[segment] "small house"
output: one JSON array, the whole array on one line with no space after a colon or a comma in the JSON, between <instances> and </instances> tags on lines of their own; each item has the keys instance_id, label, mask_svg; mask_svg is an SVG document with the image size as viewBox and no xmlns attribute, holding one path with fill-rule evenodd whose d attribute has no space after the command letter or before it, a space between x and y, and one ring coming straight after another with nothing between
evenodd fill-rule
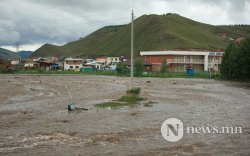
<instances>
[{"instance_id":1,"label":"small house","mask_svg":"<svg viewBox=\"0 0 250 156\"><path fill-rule=\"evenodd\" d=\"M80 70L83 66L84 61L82 60L84 59L76 58L66 58L64 61L64 70L76 70L80 71Z\"/></svg>"},{"instance_id":2,"label":"small house","mask_svg":"<svg viewBox=\"0 0 250 156\"><path fill-rule=\"evenodd\" d=\"M120 61L121 63L121 61L120 57L107 57L107 65L112 66L116 66Z\"/></svg>"},{"instance_id":3,"label":"small house","mask_svg":"<svg viewBox=\"0 0 250 156\"><path fill-rule=\"evenodd\" d=\"M39 63L37 62L29 61L24 63L24 67L30 69L31 68L35 68L39 67Z\"/></svg>"},{"instance_id":4,"label":"small house","mask_svg":"<svg viewBox=\"0 0 250 156\"><path fill-rule=\"evenodd\" d=\"M11 61L11 65L19 65L20 63L20 59L12 59Z\"/></svg>"},{"instance_id":5,"label":"small house","mask_svg":"<svg viewBox=\"0 0 250 156\"><path fill-rule=\"evenodd\" d=\"M107 56L100 56L96 58L96 62L102 65L102 66L106 66L107 64Z\"/></svg>"}]
</instances>

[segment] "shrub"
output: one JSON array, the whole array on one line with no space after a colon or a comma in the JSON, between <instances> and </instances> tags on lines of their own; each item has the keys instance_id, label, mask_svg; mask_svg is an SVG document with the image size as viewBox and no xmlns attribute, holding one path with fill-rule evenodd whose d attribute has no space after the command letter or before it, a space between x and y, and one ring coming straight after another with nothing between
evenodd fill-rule
<instances>
[{"instance_id":1,"label":"shrub","mask_svg":"<svg viewBox=\"0 0 250 156\"><path fill-rule=\"evenodd\" d=\"M138 101L142 101L143 99L143 98L136 95L125 95L127 96L123 96L117 100L123 102L124 102L132 104L138 102Z\"/></svg>"},{"instance_id":2,"label":"shrub","mask_svg":"<svg viewBox=\"0 0 250 156\"><path fill-rule=\"evenodd\" d=\"M128 94L132 94L139 95L141 90L141 88L137 87L130 89L125 92Z\"/></svg>"},{"instance_id":3,"label":"shrub","mask_svg":"<svg viewBox=\"0 0 250 156\"><path fill-rule=\"evenodd\" d=\"M250 79L250 63L249 65L250 59L250 39L246 39L246 40L242 42L238 45L234 43L230 43L230 44L226 49L222 59L221 68L221 74L223 78L228 79Z\"/></svg>"},{"instance_id":4,"label":"shrub","mask_svg":"<svg viewBox=\"0 0 250 156\"><path fill-rule=\"evenodd\" d=\"M164 59L161 65L160 69L160 73L164 76L166 74L167 70L167 61L168 60Z\"/></svg>"},{"instance_id":5,"label":"shrub","mask_svg":"<svg viewBox=\"0 0 250 156\"><path fill-rule=\"evenodd\" d=\"M143 74L144 65L142 61L141 60L137 60L135 63L134 68L135 66L135 76L142 76Z\"/></svg>"},{"instance_id":6,"label":"shrub","mask_svg":"<svg viewBox=\"0 0 250 156\"><path fill-rule=\"evenodd\" d=\"M118 74L127 74L128 70L128 68L126 64L122 62L120 62L117 64L116 71Z\"/></svg>"}]
</instances>

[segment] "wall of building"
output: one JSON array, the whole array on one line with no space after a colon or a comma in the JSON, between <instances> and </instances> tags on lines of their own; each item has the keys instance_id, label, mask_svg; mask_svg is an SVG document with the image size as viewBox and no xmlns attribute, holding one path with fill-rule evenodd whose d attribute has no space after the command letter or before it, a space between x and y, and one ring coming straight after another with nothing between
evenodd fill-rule
<instances>
[{"instance_id":1,"label":"wall of building","mask_svg":"<svg viewBox=\"0 0 250 156\"><path fill-rule=\"evenodd\" d=\"M99 57L95 59L97 60L95 61L102 63L106 63L107 62L106 57Z\"/></svg>"},{"instance_id":2,"label":"wall of building","mask_svg":"<svg viewBox=\"0 0 250 156\"><path fill-rule=\"evenodd\" d=\"M119 63L120 61L120 57L107 57L107 65L111 65L114 64L112 65Z\"/></svg>"},{"instance_id":3,"label":"wall of building","mask_svg":"<svg viewBox=\"0 0 250 156\"><path fill-rule=\"evenodd\" d=\"M192 68L197 71L219 71L219 67L222 59L223 52L206 52L186 51L157 51L153 52L140 52L143 57L145 63L147 64L151 64L152 66L152 70L155 71L159 70L162 63L166 58L168 65L168 70L171 72L182 72L186 71L187 68Z\"/></svg>"},{"instance_id":4,"label":"wall of building","mask_svg":"<svg viewBox=\"0 0 250 156\"><path fill-rule=\"evenodd\" d=\"M77 70L83 67L83 60L65 60L64 65L64 70Z\"/></svg>"}]
</instances>

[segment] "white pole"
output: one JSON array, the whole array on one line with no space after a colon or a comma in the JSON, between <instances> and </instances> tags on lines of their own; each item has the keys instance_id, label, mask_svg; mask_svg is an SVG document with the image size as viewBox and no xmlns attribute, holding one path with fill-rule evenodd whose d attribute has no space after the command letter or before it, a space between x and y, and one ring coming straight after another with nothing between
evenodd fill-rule
<instances>
[{"instance_id":1,"label":"white pole","mask_svg":"<svg viewBox=\"0 0 250 156\"><path fill-rule=\"evenodd\" d=\"M132 9L131 17L132 15L131 30L131 84L130 89L134 88L133 87L133 77L134 73L133 75L134 65L134 42L133 44L134 36L134 31L133 33L134 29L133 31L134 27L133 29L134 21L134 14Z\"/></svg>"}]
</instances>

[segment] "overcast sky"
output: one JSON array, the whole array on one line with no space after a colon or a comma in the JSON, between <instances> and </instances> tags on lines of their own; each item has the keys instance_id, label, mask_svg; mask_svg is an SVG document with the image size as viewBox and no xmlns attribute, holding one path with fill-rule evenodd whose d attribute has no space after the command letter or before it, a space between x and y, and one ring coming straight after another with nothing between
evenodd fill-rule
<instances>
[{"instance_id":1,"label":"overcast sky","mask_svg":"<svg viewBox=\"0 0 250 156\"><path fill-rule=\"evenodd\" d=\"M126 24L130 22L130 17L131 11L133 8L136 18L144 14L160 14L173 12L200 22L216 25L227 24L250 24L250 0L0 0L0 47L7 48L13 50L14 43L18 42L22 43L20 50L34 50L46 43L61 45L71 41L77 40L81 37L85 36L99 28L108 25Z\"/></svg>"}]
</instances>

